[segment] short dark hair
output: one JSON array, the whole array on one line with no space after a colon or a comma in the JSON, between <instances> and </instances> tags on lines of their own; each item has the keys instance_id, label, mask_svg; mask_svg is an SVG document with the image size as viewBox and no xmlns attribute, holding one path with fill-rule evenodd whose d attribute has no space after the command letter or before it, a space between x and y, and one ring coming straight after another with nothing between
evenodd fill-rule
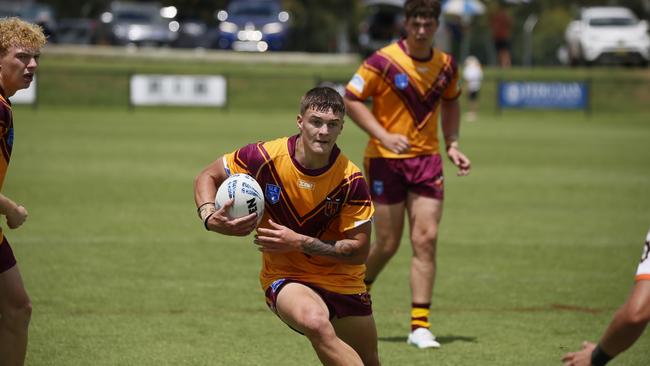
<instances>
[{"instance_id":1,"label":"short dark hair","mask_svg":"<svg viewBox=\"0 0 650 366\"><path fill-rule=\"evenodd\" d=\"M406 19L417 17L429 18L433 18L437 21L440 15L441 11L441 6L439 0L406 0L404 7L404 11Z\"/></svg>"},{"instance_id":2,"label":"short dark hair","mask_svg":"<svg viewBox=\"0 0 650 366\"><path fill-rule=\"evenodd\" d=\"M312 109L321 112L328 112L331 108L331 111L342 119L345 114L345 105L343 99L339 93L332 88L320 86L311 89L305 93L301 99L300 106L300 114L303 115L307 110Z\"/></svg>"}]
</instances>

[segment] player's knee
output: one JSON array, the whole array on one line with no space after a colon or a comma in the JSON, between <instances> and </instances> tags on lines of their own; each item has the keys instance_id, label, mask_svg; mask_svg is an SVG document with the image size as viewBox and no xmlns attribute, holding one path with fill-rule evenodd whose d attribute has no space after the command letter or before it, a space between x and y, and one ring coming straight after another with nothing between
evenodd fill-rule
<instances>
[{"instance_id":1,"label":"player's knee","mask_svg":"<svg viewBox=\"0 0 650 366\"><path fill-rule=\"evenodd\" d=\"M5 323L10 329L11 331L18 332L22 332L26 330L29 324L31 318L32 312L32 305L30 301L26 301L19 304L15 304L11 306L5 308L5 310L2 314L2 317Z\"/></svg>"},{"instance_id":2,"label":"player's knee","mask_svg":"<svg viewBox=\"0 0 650 366\"><path fill-rule=\"evenodd\" d=\"M376 248L373 250L375 250L385 257L391 257L397 253L400 243L400 239L387 236L377 236L375 244Z\"/></svg>"},{"instance_id":3,"label":"player's knee","mask_svg":"<svg viewBox=\"0 0 650 366\"><path fill-rule=\"evenodd\" d=\"M435 256L437 240L437 233L433 232L428 233L414 234L411 238L413 249L416 256Z\"/></svg>"},{"instance_id":4,"label":"player's knee","mask_svg":"<svg viewBox=\"0 0 650 366\"><path fill-rule=\"evenodd\" d=\"M326 314L319 311L312 311L304 315L302 321L302 325L305 334L310 340L314 341L318 340L321 341L336 336L333 327L330 322Z\"/></svg>"},{"instance_id":5,"label":"player's knee","mask_svg":"<svg viewBox=\"0 0 650 366\"><path fill-rule=\"evenodd\" d=\"M411 236L411 241L415 244L417 244L429 246L433 245L437 242L438 234L438 228L434 225L425 228L421 230L416 229L412 231Z\"/></svg>"},{"instance_id":6,"label":"player's knee","mask_svg":"<svg viewBox=\"0 0 650 366\"><path fill-rule=\"evenodd\" d=\"M387 245L377 249L380 254L384 257L392 258L397 252L399 245L395 244L397 245Z\"/></svg>"}]
</instances>

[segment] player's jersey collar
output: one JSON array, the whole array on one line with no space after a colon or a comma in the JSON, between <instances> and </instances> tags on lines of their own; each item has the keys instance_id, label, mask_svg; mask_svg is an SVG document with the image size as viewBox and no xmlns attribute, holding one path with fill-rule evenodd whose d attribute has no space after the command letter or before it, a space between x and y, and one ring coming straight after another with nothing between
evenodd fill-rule
<instances>
[{"instance_id":1,"label":"player's jersey collar","mask_svg":"<svg viewBox=\"0 0 650 366\"><path fill-rule=\"evenodd\" d=\"M299 134L292 136L287 139L287 145L289 154L294 165L299 171L306 175L313 176L317 176L322 174L329 170L336 160L340 154L340 150L336 144L334 147L330 155L329 163L324 167L316 169L309 169L302 166L295 158L295 152L296 142L299 136Z\"/></svg>"},{"instance_id":2,"label":"player's jersey collar","mask_svg":"<svg viewBox=\"0 0 650 366\"><path fill-rule=\"evenodd\" d=\"M400 48L407 55L412 59L419 62L427 62L431 60L433 58L434 54L434 49L432 46L428 57L424 58L419 58L412 56L407 52L406 43L406 39L402 37L397 43Z\"/></svg>"}]
</instances>

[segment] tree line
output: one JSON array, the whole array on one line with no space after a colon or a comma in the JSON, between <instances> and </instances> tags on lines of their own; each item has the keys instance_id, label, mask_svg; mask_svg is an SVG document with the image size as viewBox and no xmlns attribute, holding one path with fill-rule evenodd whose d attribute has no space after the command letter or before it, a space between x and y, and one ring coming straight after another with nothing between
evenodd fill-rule
<instances>
[{"instance_id":1,"label":"tree line","mask_svg":"<svg viewBox=\"0 0 650 366\"><path fill-rule=\"evenodd\" d=\"M531 60L533 64L550 64L557 63L556 51L564 43L564 29L581 6L616 5L629 7L642 19L650 19L650 0L532 0L526 3L507 6L514 22L513 53L513 60L515 64L523 62L522 58L526 46L532 50ZM358 34L358 26L364 16L363 0L281 0L284 7L290 12L292 24L291 50L311 52L325 52L354 51ZM491 43L489 25L489 13L502 3L496 0L482 0L487 9L487 13L474 18L464 29L465 42L468 42L468 52L479 56L484 60L491 60L490 48ZM215 11L226 7L229 0L156 0L165 6L174 5L179 9L179 19L199 19L211 26L216 26ZM77 0L38 0L38 2L50 4L56 9L59 18L70 17L97 17L109 4L111 0L91 0L82 2L81 7ZM525 21L532 16L537 18L530 44L525 43L523 28ZM341 46L342 42L349 45L349 50ZM138 2L146 2L150 0L131 0Z\"/></svg>"}]
</instances>

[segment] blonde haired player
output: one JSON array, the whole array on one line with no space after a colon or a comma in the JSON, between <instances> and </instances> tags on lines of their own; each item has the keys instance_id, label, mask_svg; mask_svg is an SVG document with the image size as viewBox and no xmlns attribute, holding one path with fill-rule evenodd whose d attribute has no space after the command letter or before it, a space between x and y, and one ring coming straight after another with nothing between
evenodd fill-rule
<instances>
[{"instance_id":1,"label":"blonde haired player","mask_svg":"<svg viewBox=\"0 0 650 366\"><path fill-rule=\"evenodd\" d=\"M650 231L648 231L645 242L640 263L638 266L635 279L636 281L626 302L618 309L598 344L585 341L580 351L568 353L562 359L565 366L603 366L616 356L631 347L641 335L650 321Z\"/></svg>"},{"instance_id":2,"label":"blonde haired player","mask_svg":"<svg viewBox=\"0 0 650 366\"><path fill-rule=\"evenodd\" d=\"M195 182L195 201L201 219L208 230L228 235L246 235L256 228L256 213L237 219L231 219L224 215L232 200L218 211L213 205L216 189L230 174L245 173L253 176L264 190L265 200L264 215L254 240L262 254L261 286L265 292L267 305L288 326L307 337L321 362L326 365L365 366L379 365L376 328L372 314L371 302L363 281L365 269L364 263L368 255L373 209L367 185L360 171L337 147L336 141L343 128L345 109L344 103L337 91L327 87L310 89L303 97L297 119L298 135L247 145L214 161L199 174Z\"/></svg>"},{"instance_id":3,"label":"blonde haired player","mask_svg":"<svg viewBox=\"0 0 650 366\"><path fill-rule=\"evenodd\" d=\"M1 18L0 23L0 190L4 181L11 155L14 139L14 131L12 109L9 98L19 90L28 88L37 70L40 50L46 43L46 39L40 27L16 18ZM0 228L0 365L4 366L23 365L27 349L28 327L31 315L31 303L24 287L16 261L8 241ZM0 213L6 217L7 226L11 229L19 228L27 219L27 209L0 193Z\"/></svg>"}]
</instances>

